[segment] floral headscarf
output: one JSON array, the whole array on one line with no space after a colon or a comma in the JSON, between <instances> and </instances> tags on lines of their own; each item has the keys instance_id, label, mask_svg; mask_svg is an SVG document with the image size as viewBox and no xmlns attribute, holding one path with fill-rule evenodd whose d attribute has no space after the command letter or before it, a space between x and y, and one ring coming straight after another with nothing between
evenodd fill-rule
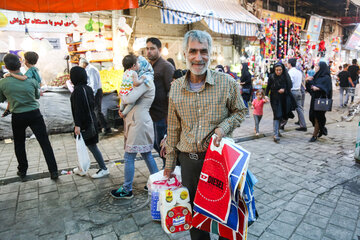
<instances>
[{"instance_id":1,"label":"floral headscarf","mask_svg":"<svg viewBox=\"0 0 360 240\"><path fill-rule=\"evenodd\" d=\"M138 75L139 79L140 78L143 76L145 76L146 77L144 81L145 84L148 85L149 85L150 81L153 81L154 79L154 72L152 67L150 63L142 56L138 56L139 70L137 71Z\"/></svg>"}]
</instances>

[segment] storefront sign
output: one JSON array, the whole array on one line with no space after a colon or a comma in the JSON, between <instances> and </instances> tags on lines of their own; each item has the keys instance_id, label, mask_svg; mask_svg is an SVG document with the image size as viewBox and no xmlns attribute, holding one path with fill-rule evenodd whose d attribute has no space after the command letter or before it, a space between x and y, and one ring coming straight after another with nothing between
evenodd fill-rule
<instances>
[{"instance_id":1,"label":"storefront sign","mask_svg":"<svg viewBox=\"0 0 360 240\"><path fill-rule=\"evenodd\" d=\"M301 29L304 29L305 27L305 25L306 19L298 17L296 17L280 13L267 10L262 10L262 18L270 18L274 20L288 20L296 24L301 26Z\"/></svg>"},{"instance_id":2,"label":"storefront sign","mask_svg":"<svg viewBox=\"0 0 360 240\"><path fill-rule=\"evenodd\" d=\"M309 41L318 41L320 35L323 19L324 18L313 16L311 16L308 27L307 32L307 33L310 37Z\"/></svg>"},{"instance_id":3,"label":"storefront sign","mask_svg":"<svg viewBox=\"0 0 360 240\"><path fill-rule=\"evenodd\" d=\"M345 43L345 48L349 50L355 50L360 44L360 24L358 24L355 30L352 35L348 38L346 45Z\"/></svg>"},{"instance_id":4,"label":"storefront sign","mask_svg":"<svg viewBox=\"0 0 360 240\"><path fill-rule=\"evenodd\" d=\"M30 32L68 32L72 31L74 27L78 26L78 19L74 20L64 14L57 14L54 16L44 13L25 13L12 11L2 10L0 13L0 31L25 31L25 24Z\"/></svg>"}]
</instances>

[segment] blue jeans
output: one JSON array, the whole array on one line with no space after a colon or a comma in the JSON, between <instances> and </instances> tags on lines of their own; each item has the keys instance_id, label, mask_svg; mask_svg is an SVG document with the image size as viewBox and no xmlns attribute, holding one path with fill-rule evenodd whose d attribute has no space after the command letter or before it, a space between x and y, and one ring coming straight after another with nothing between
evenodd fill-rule
<instances>
[{"instance_id":1,"label":"blue jeans","mask_svg":"<svg viewBox=\"0 0 360 240\"><path fill-rule=\"evenodd\" d=\"M255 127L256 133L259 133L259 124L262 118L262 115L253 115L255 122Z\"/></svg>"},{"instance_id":2,"label":"blue jeans","mask_svg":"<svg viewBox=\"0 0 360 240\"><path fill-rule=\"evenodd\" d=\"M125 152L124 156L125 164L125 181L123 185L123 188L127 191L132 191L132 186L134 175L135 170L134 163L137 153L131 153ZM150 151L146 153L141 153L142 156L145 161L148 168L151 174L158 172L158 168L154 159Z\"/></svg>"},{"instance_id":3,"label":"blue jeans","mask_svg":"<svg viewBox=\"0 0 360 240\"><path fill-rule=\"evenodd\" d=\"M340 87L340 107L342 107L346 104L348 103L349 96L348 91L348 87ZM345 100L344 102L343 97L345 94Z\"/></svg>"},{"instance_id":4,"label":"blue jeans","mask_svg":"<svg viewBox=\"0 0 360 240\"><path fill-rule=\"evenodd\" d=\"M166 118L163 119L156 122L153 122L154 132L154 148L160 155L161 146L160 148L160 143L161 141L164 137L167 132L167 129ZM165 160L166 159L162 158L163 159L163 163L165 166Z\"/></svg>"},{"instance_id":5,"label":"blue jeans","mask_svg":"<svg viewBox=\"0 0 360 240\"><path fill-rule=\"evenodd\" d=\"M101 153L96 144L92 144L94 145L88 145L87 147L93 155L98 164L100 168L100 169L107 170L107 168L104 162L103 157Z\"/></svg>"}]
</instances>

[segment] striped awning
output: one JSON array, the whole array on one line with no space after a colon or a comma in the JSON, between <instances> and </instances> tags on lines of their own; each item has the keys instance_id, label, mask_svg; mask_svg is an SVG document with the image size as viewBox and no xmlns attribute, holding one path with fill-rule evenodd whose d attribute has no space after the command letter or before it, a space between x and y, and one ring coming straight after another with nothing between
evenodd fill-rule
<instances>
[{"instance_id":1,"label":"striped awning","mask_svg":"<svg viewBox=\"0 0 360 240\"><path fill-rule=\"evenodd\" d=\"M210 30L223 34L234 34L244 36L255 36L258 28L258 24L263 24L260 20L243 8L237 1L225 0L180 0L182 1L174 0L163 0L163 7L161 10L161 22L167 24L188 24L203 20L206 22Z\"/></svg>"}]
</instances>

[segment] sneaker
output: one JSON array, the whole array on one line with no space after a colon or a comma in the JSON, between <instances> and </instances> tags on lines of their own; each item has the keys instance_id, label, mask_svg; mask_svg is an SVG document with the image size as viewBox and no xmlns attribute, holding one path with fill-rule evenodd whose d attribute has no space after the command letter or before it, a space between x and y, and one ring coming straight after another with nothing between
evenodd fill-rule
<instances>
[{"instance_id":1,"label":"sneaker","mask_svg":"<svg viewBox=\"0 0 360 240\"><path fill-rule=\"evenodd\" d=\"M146 191L148 191L148 188L146 184L144 187L145 192Z\"/></svg>"},{"instance_id":2,"label":"sneaker","mask_svg":"<svg viewBox=\"0 0 360 240\"><path fill-rule=\"evenodd\" d=\"M294 123L297 125L300 125L299 121L298 121Z\"/></svg>"},{"instance_id":3,"label":"sneaker","mask_svg":"<svg viewBox=\"0 0 360 240\"><path fill-rule=\"evenodd\" d=\"M54 172L50 172L50 177L53 181L54 180L58 179L58 172L56 171Z\"/></svg>"},{"instance_id":4,"label":"sneaker","mask_svg":"<svg viewBox=\"0 0 360 240\"><path fill-rule=\"evenodd\" d=\"M108 169L104 170L105 169L100 169L94 174L90 176L95 179L103 177L109 175L109 171Z\"/></svg>"},{"instance_id":5,"label":"sneaker","mask_svg":"<svg viewBox=\"0 0 360 240\"><path fill-rule=\"evenodd\" d=\"M306 132L307 130L307 128L305 127L301 127L294 129L298 131L302 131Z\"/></svg>"},{"instance_id":6,"label":"sneaker","mask_svg":"<svg viewBox=\"0 0 360 240\"><path fill-rule=\"evenodd\" d=\"M129 192L124 189L123 188L123 187L118 188L120 189L116 189L112 190L110 194L113 198L118 199L132 199L134 197L131 190L130 192L129 190Z\"/></svg>"},{"instance_id":7,"label":"sneaker","mask_svg":"<svg viewBox=\"0 0 360 240\"><path fill-rule=\"evenodd\" d=\"M81 176L85 176L86 174L86 173L82 171L78 168L74 168L73 171L73 173L78 175Z\"/></svg>"},{"instance_id":8,"label":"sneaker","mask_svg":"<svg viewBox=\"0 0 360 240\"><path fill-rule=\"evenodd\" d=\"M315 142L317 139L317 137L312 136L312 138L308 141L311 142Z\"/></svg>"}]
</instances>

